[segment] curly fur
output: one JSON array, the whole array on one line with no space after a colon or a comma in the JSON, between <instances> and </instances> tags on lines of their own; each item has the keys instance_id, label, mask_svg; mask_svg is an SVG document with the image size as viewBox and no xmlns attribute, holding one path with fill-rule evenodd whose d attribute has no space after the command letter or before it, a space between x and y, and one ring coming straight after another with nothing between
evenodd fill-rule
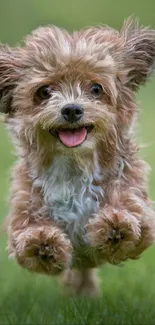
<instances>
[{"instance_id":1,"label":"curly fur","mask_svg":"<svg viewBox=\"0 0 155 325\"><path fill-rule=\"evenodd\" d=\"M2 112L7 114L6 124L15 146L19 160L12 173L12 189L10 215L7 221L8 243L10 253L20 265L32 271L50 274L55 274L65 271L65 281L73 286L76 292L96 292L93 273L90 269L106 262L117 264L128 259L135 259L148 247L153 243L155 235L155 216L147 193L148 165L138 157L138 150L134 136L139 109L136 103L136 91L146 82L154 68L155 58L155 31L148 28L140 27L138 23L127 20L120 32L105 26L88 28L72 34L53 26L39 28L26 38L24 46L12 49L4 45L0 45L0 107ZM64 128L78 128L89 125L93 126L84 142L79 147L67 148L52 132ZM61 109L67 104L81 104L85 113L81 120L70 125L62 118ZM43 85L51 85L53 90L52 95L49 99L41 101L36 96L38 88ZM91 95L91 87L94 82L102 85L103 93L98 99Z\"/></svg>"}]
</instances>

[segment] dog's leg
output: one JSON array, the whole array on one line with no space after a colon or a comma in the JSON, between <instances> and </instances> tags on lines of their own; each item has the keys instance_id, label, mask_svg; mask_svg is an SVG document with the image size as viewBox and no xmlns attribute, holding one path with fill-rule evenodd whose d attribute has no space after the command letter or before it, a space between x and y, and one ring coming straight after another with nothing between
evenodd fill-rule
<instances>
[{"instance_id":1,"label":"dog's leg","mask_svg":"<svg viewBox=\"0 0 155 325\"><path fill-rule=\"evenodd\" d=\"M74 269L72 270L68 270L64 272L63 278L62 280L65 287L65 293L67 289L67 293L70 294L74 294L84 296L95 296L99 295L99 283L96 272L96 269L83 269L77 270L79 269Z\"/></svg>"},{"instance_id":2,"label":"dog's leg","mask_svg":"<svg viewBox=\"0 0 155 325\"><path fill-rule=\"evenodd\" d=\"M87 241L89 238L90 245L97 249L97 255L113 264L117 264L128 259L129 258L134 259L138 258L141 253L153 243L155 236L155 214L148 203L146 198L142 196L141 192L137 192L132 188L128 188L127 190L123 189L120 191L113 193L114 198L111 191L111 204L106 204L104 208L102 208L97 216L89 220L87 227Z\"/></svg>"},{"instance_id":3,"label":"dog's leg","mask_svg":"<svg viewBox=\"0 0 155 325\"><path fill-rule=\"evenodd\" d=\"M10 256L14 257L20 265L32 271L50 274L56 274L69 267L72 256L72 246L69 239L66 236L57 226L53 224L48 214L48 209L45 205L40 190L32 190L32 184L25 166L17 166L14 172L12 195L12 207L10 215L7 221L8 245Z\"/></svg>"}]
</instances>

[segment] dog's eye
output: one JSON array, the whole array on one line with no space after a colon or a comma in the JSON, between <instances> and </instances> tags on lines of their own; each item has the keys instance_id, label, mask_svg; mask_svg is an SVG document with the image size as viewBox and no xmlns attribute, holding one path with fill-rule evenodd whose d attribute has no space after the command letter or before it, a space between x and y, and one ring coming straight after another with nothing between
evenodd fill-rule
<instances>
[{"instance_id":1,"label":"dog's eye","mask_svg":"<svg viewBox=\"0 0 155 325\"><path fill-rule=\"evenodd\" d=\"M97 83L95 84L93 84L91 88L91 94L95 97L97 98L101 96L100 95L103 93L103 89L101 85Z\"/></svg>"},{"instance_id":2,"label":"dog's eye","mask_svg":"<svg viewBox=\"0 0 155 325\"><path fill-rule=\"evenodd\" d=\"M51 96L52 91L52 87L48 85L43 85L45 86L42 86L37 90L36 95L38 99L42 100L49 99Z\"/></svg>"}]
</instances>

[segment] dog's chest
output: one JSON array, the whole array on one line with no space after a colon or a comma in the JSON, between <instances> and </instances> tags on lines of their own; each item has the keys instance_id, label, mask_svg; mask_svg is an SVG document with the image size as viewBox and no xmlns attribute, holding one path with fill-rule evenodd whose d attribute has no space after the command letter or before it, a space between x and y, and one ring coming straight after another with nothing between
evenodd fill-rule
<instances>
[{"instance_id":1,"label":"dog's chest","mask_svg":"<svg viewBox=\"0 0 155 325\"><path fill-rule=\"evenodd\" d=\"M74 237L74 233L79 234L83 231L88 219L92 214L96 213L99 207L99 196L103 196L103 192L100 186L93 185L94 178L101 178L100 173L98 167L94 174L90 173L87 167L82 170L76 168L71 159L67 157L61 158L56 158L50 168L44 174L42 178L42 185L45 203L50 207L51 217L63 227L64 231L69 234L70 238Z\"/></svg>"}]
</instances>

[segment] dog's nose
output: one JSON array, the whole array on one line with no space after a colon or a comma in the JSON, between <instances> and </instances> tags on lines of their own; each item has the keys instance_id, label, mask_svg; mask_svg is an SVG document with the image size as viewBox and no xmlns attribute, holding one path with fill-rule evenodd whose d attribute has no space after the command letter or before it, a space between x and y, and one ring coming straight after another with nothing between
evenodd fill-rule
<instances>
[{"instance_id":1,"label":"dog's nose","mask_svg":"<svg viewBox=\"0 0 155 325\"><path fill-rule=\"evenodd\" d=\"M66 105L62 108L61 113L64 119L69 122L72 123L73 123L81 119L83 115L83 109L80 105L76 104L68 104Z\"/></svg>"}]
</instances>

